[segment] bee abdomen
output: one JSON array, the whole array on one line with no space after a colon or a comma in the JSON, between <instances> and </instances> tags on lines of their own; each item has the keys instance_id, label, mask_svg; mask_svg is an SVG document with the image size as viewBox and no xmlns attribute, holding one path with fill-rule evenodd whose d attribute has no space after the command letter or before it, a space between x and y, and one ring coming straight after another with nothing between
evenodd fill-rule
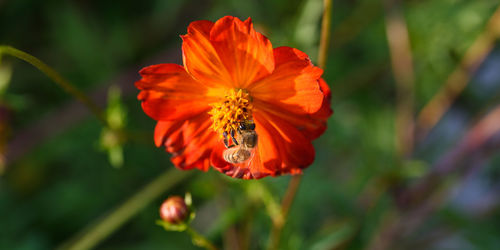
<instances>
[{"instance_id":1,"label":"bee abdomen","mask_svg":"<svg viewBox=\"0 0 500 250\"><path fill-rule=\"evenodd\" d=\"M237 164L237 163L241 163L245 161L250 158L251 154L251 152L247 150L241 149L232 148L225 150L223 156L224 160L230 163Z\"/></svg>"}]
</instances>

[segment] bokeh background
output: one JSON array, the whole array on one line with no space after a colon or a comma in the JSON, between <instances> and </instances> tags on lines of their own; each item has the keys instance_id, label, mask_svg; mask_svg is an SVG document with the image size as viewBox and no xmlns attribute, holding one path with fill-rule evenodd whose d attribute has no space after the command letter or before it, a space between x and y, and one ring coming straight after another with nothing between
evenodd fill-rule
<instances>
[{"instance_id":1,"label":"bokeh background","mask_svg":"<svg viewBox=\"0 0 500 250\"><path fill-rule=\"evenodd\" d=\"M174 169L163 149L154 147L152 136L155 122L142 112L133 83L139 79L138 70L147 65L165 62L181 62L181 36L191 21L205 19L214 21L225 15L253 18L256 28L270 38L274 47L286 45L305 51L316 62L323 4L321 0L198 0L110 1L2 0L0 4L0 44L11 45L41 59L90 96L118 120L117 125L128 134L118 141L78 102L29 64L6 55L1 58L0 77L0 249L51 249L70 246L132 196L149 187L148 196L133 209L125 209L126 220L97 242L97 249L197 249L186 234L166 231L155 224L160 203L170 195L192 194L197 213L193 226L224 249L264 249L268 243L273 205L283 197L290 177L267 178L257 182L230 179L215 171L180 173ZM314 142L317 152L316 160L305 172L282 234L280 249L500 249L500 114L500 17L498 0L413 0L403 1L352 0L333 2L330 49L324 76L332 90L332 106L335 112L328 122L327 132Z\"/></svg>"}]
</instances>

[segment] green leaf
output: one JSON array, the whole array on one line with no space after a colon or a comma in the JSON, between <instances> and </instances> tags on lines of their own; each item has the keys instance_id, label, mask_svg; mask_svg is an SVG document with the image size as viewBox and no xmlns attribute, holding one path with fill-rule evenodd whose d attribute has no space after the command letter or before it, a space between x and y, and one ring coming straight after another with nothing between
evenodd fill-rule
<instances>
[{"instance_id":1,"label":"green leaf","mask_svg":"<svg viewBox=\"0 0 500 250\"><path fill-rule=\"evenodd\" d=\"M166 222L162 220L157 220L156 223L157 225L162 226L165 230L170 231L175 231L182 232L186 230L187 229L187 225L186 223L182 223L177 225Z\"/></svg>"}]
</instances>

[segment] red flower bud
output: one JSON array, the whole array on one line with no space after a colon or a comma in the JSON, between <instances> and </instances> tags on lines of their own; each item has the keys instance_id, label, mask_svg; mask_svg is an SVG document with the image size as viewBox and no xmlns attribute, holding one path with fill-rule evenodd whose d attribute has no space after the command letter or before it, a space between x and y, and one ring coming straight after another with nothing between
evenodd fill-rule
<instances>
[{"instance_id":1,"label":"red flower bud","mask_svg":"<svg viewBox=\"0 0 500 250\"><path fill-rule=\"evenodd\" d=\"M189 214L189 210L183 198L178 196L172 196L165 200L162 204L160 208L160 217L165 221L172 224L179 224L187 219Z\"/></svg>"}]
</instances>

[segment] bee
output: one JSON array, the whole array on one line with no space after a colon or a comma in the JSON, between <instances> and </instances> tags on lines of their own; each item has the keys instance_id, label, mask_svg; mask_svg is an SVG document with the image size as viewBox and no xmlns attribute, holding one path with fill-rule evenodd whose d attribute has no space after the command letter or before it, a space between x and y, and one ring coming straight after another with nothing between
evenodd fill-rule
<instances>
[{"instance_id":1,"label":"bee","mask_svg":"<svg viewBox=\"0 0 500 250\"><path fill-rule=\"evenodd\" d=\"M242 163L246 161L251 158L252 155L252 151L250 150L245 149L239 146L237 146L230 148L226 149L223 153L223 157L226 162L235 164Z\"/></svg>"},{"instance_id":2,"label":"bee","mask_svg":"<svg viewBox=\"0 0 500 250\"><path fill-rule=\"evenodd\" d=\"M242 163L248 160L253 156L255 148L257 144L257 139L258 137L255 131L255 124L251 121L244 121L239 124L237 131L231 131L231 137L233 144L229 145L228 138L228 134L224 131L224 143L227 149L223 153L223 157L227 162L235 164Z\"/></svg>"}]
</instances>

